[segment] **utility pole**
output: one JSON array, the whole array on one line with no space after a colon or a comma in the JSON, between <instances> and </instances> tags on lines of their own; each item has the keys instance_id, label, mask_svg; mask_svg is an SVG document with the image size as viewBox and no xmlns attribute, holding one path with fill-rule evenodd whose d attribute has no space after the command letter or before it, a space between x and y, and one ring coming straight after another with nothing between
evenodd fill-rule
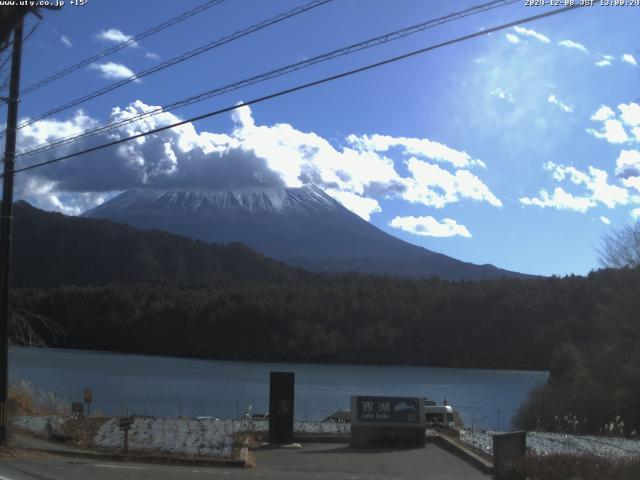
<instances>
[{"instance_id":1,"label":"utility pole","mask_svg":"<svg viewBox=\"0 0 640 480\"><path fill-rule=\"evenodd\" d=\"M13 37L11 73L10 80L9 97L5 99L8 106L4 161L2 204L0 216L0 447L6 446L8 433L7 424L8 364L9 291L10 287L11 234L13 202L13 192L19 93L19 88L22 48L23 20L21 19L15 26Z\"/></svg>"}]
</instances>

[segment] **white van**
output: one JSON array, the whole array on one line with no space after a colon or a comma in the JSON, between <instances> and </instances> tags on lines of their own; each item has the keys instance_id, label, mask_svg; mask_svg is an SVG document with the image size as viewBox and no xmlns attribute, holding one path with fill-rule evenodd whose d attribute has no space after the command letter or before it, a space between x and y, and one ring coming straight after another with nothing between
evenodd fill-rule
<instances>
[{"instance_id":1,"label":"white van","mask_svg":"<svg viewBox=\"0 0 640 480\"><path fill-rule=\"evenodd\" d=\"M445 425L450 427L454 427L454 419L453 410L451 406L447 405L425 405L425 420L427 425L435 426L436 425Z\"/></svg>"}]
</instances>

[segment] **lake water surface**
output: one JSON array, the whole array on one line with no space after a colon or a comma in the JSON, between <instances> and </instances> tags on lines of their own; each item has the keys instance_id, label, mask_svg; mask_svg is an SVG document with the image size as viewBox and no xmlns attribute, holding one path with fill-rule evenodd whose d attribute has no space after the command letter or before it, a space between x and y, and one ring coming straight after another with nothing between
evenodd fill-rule
<instances>
[{"instance_id":1,"label":"lake water surface","mask_svg":"<svg viewBox=\"0 0 640 480\"><path fill-rule=\"evenodd\" d=\"M11 347L10 352L10 373L13 380L29 380L36 388L59 395L69 401L82 401L82 388L93 388L92 410L98 410L107 415L119 415L127 411L131 414L209 416L224 418L236 418L247 411L264 412L268 410L269 371L292 371L296 374L295 417L301 420L320 420L337 410L349 408L351 395L389 395L426 397L440 404L445 399L460 412L466 425L487 428L508 429L516 411L532 389L547 382L548 372L489 370L394 366L328 365L285 363L271 363L201 360L70 350Z\"/></svg>"}]
</instances>

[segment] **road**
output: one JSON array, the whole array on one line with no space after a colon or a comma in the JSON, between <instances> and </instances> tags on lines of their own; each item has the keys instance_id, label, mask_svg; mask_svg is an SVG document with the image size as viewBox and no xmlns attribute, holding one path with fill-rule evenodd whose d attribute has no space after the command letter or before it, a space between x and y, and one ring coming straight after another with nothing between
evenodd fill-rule
<instances>
[{"instance_id":1,"label":"road","mask_svg":"<svg viewBox=\"0 0 640 480\"><path fill-rule=\"evenodd\" d=\"M234 479L279 480L308 480L312 479L333 480L412 480L417 479L460 480L485 480L490 478L451 454L433 445L428 445L423 449L413 450L355 451L342 444L305 444L301 450L270 449L254 452L257 468L249 470L225 468L184 467L99 461L37 454L29 454L2 460L0 464L0 480L136 480L143 479L166 480Z\"/></svg>"}]
</instances>

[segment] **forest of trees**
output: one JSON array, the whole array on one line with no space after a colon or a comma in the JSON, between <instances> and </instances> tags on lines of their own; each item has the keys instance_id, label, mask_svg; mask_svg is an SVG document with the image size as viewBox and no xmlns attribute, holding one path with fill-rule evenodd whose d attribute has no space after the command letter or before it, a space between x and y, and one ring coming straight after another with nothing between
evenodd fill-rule
<instances>
[{"instance_id":1,"label":"forest of trees","mask_svg":"<svg viewBox=\"0 0 640 480\"><path fill-rule=\"evenodd\" d=\"M582 346L629 340L638 309L636 303L640 282L640 270L604 271L585 277L530 279L508 279L474 282L446 282L438 279L416 280L354 275L316 275L294 281L221 279L195 283L161 281L131 284L115 283L99 286L63 286L51 289L22 288L15 291L14 303L17 307L46 316L60 325L67 334L48 340L52 346L219 358L290 360L294 361L386 363L524 369L548 369L553 351L565 343Z\"/></svg>"}]
</instances>

